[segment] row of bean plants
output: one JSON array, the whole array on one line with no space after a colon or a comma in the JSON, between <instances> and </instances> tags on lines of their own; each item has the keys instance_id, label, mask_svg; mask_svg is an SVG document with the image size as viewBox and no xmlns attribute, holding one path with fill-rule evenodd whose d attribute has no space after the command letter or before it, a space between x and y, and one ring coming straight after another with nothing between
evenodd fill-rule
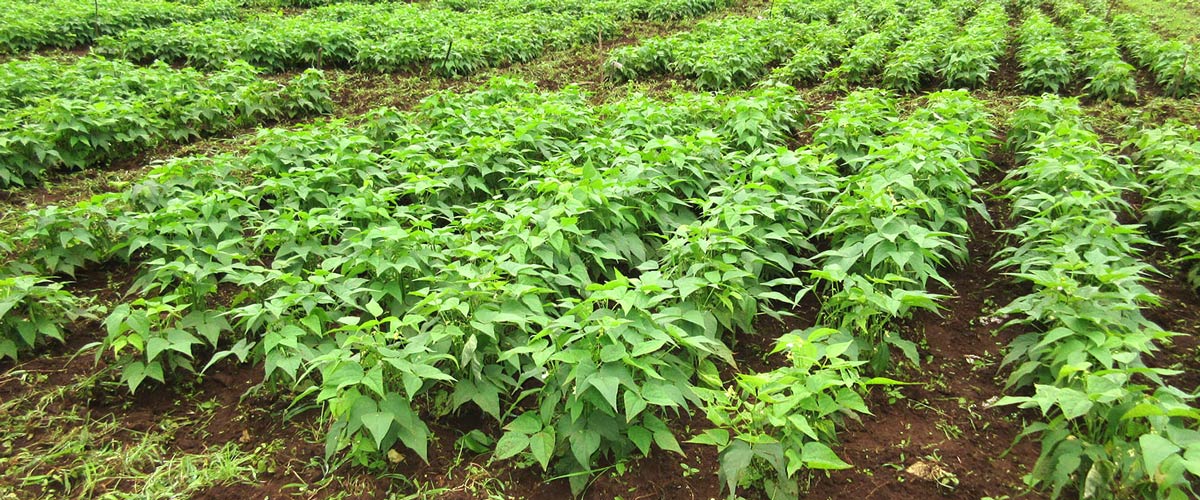
<instances>
[{"instance_id":1,"label":"row of bean plants","mask_svg":"<svg viewBox=\"0 0 1200 500\"><path fill-rule=\"evenodd\" d=\"M159 60L202 67L219 66L229 59L243 59L255 65L276 71L317 66L334 66L384 72L428 67L440 74L451 76L468 74L484 68L531 60L547 51L610 39L620 32L620 21L638 15L638 3L620 1L542 10L534 8L520 12L504 11L505 3L495 9L473 9L462 11L430 5L390 4L340 4L312 9L300 15L263 14L240 21L221 20L123 32L98 42L100 51L140 62ZM676 9L661 15L684 16L705 8L720 8L724 3L707 1L699 7L683 4L670 4Z\"/></svg>"},{"instance_id":2,"label":"row of bean plants","mask_svg":"<svg viewBox=\"0 0 1200 500\"><path fill-rule=\"evenodd\" d=\"M770 65L786 57L796 47L830 27L824 22L799 23L787 17L760 18L732 16L712 22L702 22L693 30L667 38L651 38L636 46L623 47L613 50L605 64L607 74L619 81L664 74L677 74L695 80L698 87L713 90L743 87L759 79Z\"/></svg>"},{"instance_id":3,"label":"row of bean plants","mask_svg":"<svg viewBox=\"0 0 1200 500\"><path fill-rule=\"evenodd\" d=\"M96 1L64 0L5 0L0 3L0 54L14 54L48 47L71 48L92 43L96 37L114 34L128 29L156 27L176 23L236 17L237 7L233 2L225 0L207 0L199 2L180 2L161 0L100 0Z\"/></svg>"},{"instance_id":4,"label":"row of bean plants","mask_svg":"<svg viewBox=\"0 0 1200 500\"><path fill-rule=\"evenodd\" d=\"M1200 412L1191 404L1195 396L1171 386L1166 379L1178 371L1148 367L1143 359L1156 351L1156 342L1171 336L1142 315L1142 309L1159 301L1144 285L1151 268L1139 259L1139 246L1147 243L1138 226L1122 223L1119 218L1131 210L1120 194L1134 186L1132 170L1107 152L1098 135L1088 129L1076 100L1049 96L1030 101L1012 117L1010 143L1021 164L1005 180L1016 226L1006 231L1011 244L1000 252L997 266L1033 290L997 311L1012 318L1006 323L1031 330L1013 341L1002 363L1014 367L1007 385L1032 394L1002 398L997 404L1015 404L1041 413L1046 420L1029 425L1021 436L1040 436L1042 450L1037 462L1026 480L1031 486L1049 488L1056 498L1070 487L1083 498L1194 498L1197 473L1200 469Z\"/></svg>"},{"instance_id":5,"label":"row of bean plants","mask_svg":"<svg viewBox=\"0 0 1200 500\"><path fill-rule=\"evenodd\" d=\"M599 0L595 1L581 0L538 0L534 1L514 0L439 0L438 4L457 10L466 11L481 11L507 15L532 12L557 13L569 13L577 15L602 14L621 20L643 19L658 21L668 21L700 16L727 7L732 3L728 0Z\"/></svg>"},{"instance_id":6,"label":"row of bean plants","mask_svg":"<svg viewBox=\"0 0 1200 500\"><path fill-rule=\"evenodd\" d=\"M788 2L773 6L763 17L729 17L700 25L692 31L664 38L649 38L638 45L612 50L604 67L609 77L622 81L667 74L690 78L701 89L715 90L742 87L760 79L770 71L771 78L791 83L814 82L824 79L844 86L859 85L878 77L885 87L914 93L939 75L951 86L982 87L997 68L1007 46L1008 18L1004 2L992 1L980 5L963 1L908 1L862 2L851 0L827 0L812 3Z\"/></svg>"},{"instance_id":7,"label":"row of bean plants","mask_svg":"<svg viewBox=\"0 0 1200 500\"><path fill-rule=\"evenodd\" d=\"M1054 14L1068 30L1073 52L1079 60L1079 69L1085 79L1083 90L1092 97L1116 100L1125 100L1137 98L1137 87L1134 75L1135 68L1123 59L1120 50L1120 44L1109 28L1109 23L1101 17L1091 14L1085 7L1074 0L1053 0Z\"/></svg>"},{"instance_id":8,"label":"row of bean plants","mask_svg":"<svg viewBox=\"0 0 1200 500\"><path fill-rule=\"evenodd\" d=\"M844 53L847 46L854 45L842 62L848 69L828 76L857 81L859 73L853 61L862 61L862 73L874 72L879 64L879 58L897 43L907 27L924 12L932 9L932 1L890 1L868 4L851 0L826 0L801 7L794 3L773 8L765 17L731 16L716 21L701 23L693 30L669 37L652 37L635 46L621 47L611 51L605 65L607 75L619 81L631 80L665 74L679 75L694 80L699 88L713 90L744 87L764 76L771 67L780 66L776 77L797 81L814 79L823 75L836 56Z\"/></svg>"},{"instance_id":9,"label":"row of bean plants","mask_svg":"<svg viewBox=\"0 0 1200 500\"><path fill-rule=\"evenodd\" d=\"M986 85L990 77L999 66L1001 57L1005 54L1008 46L1009 20L1004 2L988 2L979 6L975 15L966 24L961 34L947 45L941 57L940 73L948 87L982 88Z\"/></svg>"},{"instance_id":10,"label":"row of bean plants","mask_svg":"<svg viewBox=\"0 0 1200 500\"><path fill-rule=\"evenodd\" d=\"M890 15L883 16L875 21L874 28L863 33L855 39L845 52L837 57L839 64L825 73L822 78L843 86L861 83L875 75L882 69L887 56L904 38L905 34L917 20L932 10L934 6L932 2L914 2L908 5L893 4L895 8Z\"/></svg>"},{"instance_id":11,"label":"row of bean plants","mask_svg":"<svg viewBox=\"0 0 1200 500\"><path fill-rule=\"evenodd\" d=\"M1036 92L1058 92L1066 90L1074 79L1075 71L1074 56L1064 30L1038 9L1032 7L1025 10L1023 14L1024 19L1017 33L1017 58L1021 68L1019 79L1021 87L1027 91Z\"/></svg>"},{"instance_id":12,"label":"row of bean plants","mask_svg":"<svg viewBox=\"0 0 1200 500\"><path fill-rule=\"evenodd\" d=\"M897 384L895 380L867 375L883 373L890 365L893 347L912 363L918 363L916 344L899 336L893 326L919 308L936 312L940 296L927 290L931 282L947 284L937 269L966 260L967 211L984 209L974 198L974 177L987 162L982 159L992 135L984 105L963 92L941 92L928 95L925 105L901 121L893 99L877 91L858 91L834 107L814 133L815 150L835 152L844 175L838 179L828 213L814 234L831 248L814 256L813 285L825 295L817 326L780 337L773 352L786 354L788 364L768 372L739 375L736 393L724 394L707 412L714 427L693 440L719 447L721 484L732 492L755 470L770 498L799 498L798 472L809 469L837 469L850 467L830 449L841 421L869 411L860 395L870 386Z\"/></svg>"},{"instance_id":13,"label":"row of bean plants","mask_svg":"<svg viewBox=\"0 0 1200 500\"><path fill-rule=\"evenodd\" d=\"M1200 194L1194 188L1200 180L1200 136L1194 127L1179 123L1172 123L1156 128L1139 130L1130 143L1137 150L1134 160L1142 170L1139 174L1143 184L1143 203L1141 207L1144 221L1153 229L1179 245L1189 281L1200 289L1200 267L1196 266L1197 254L1200 249Z\"/></svg>"},{"instance_id":14,"label":"row of bean plants","mask_svg":"<svg viewBox=\"0 0 1200 500\"><path fill-rule=\"evenodd\" d=\"M1113 27L1126 51L1133 56L1139 65L1149 70L1154 76L1157 83L1167 95L1175 97L1193 96L1200 92L1200 50L1195 45L1176 39L1166 39L1154 33L1144 20L1129 14L1123 14L1114 18Z\"/></svg>"},{"instance_id":15,"label":"row of bean plants","mask_svg":"<svg viewBox=\"0 0 1200 500\"><path fill-rule=\"evenodd\" d=\"M303 72L284 85L259 78L258 70L242 62L230 63L225 69L206 75L191 69L175 70L161 63L141 68L130 63L88 56L69 63L47 58L37 57L0 64L0 109L4 114L0 121L0 187L22 186L41 180L48 171L82 169L133 155L164 142L177 142L236 127L327 112L333 108L324 77L317 69Z\"/></svg>"},{"instance_id":16,"label":"row of bean plants","mask_svg":"<svg viewBox=\"0 0 1200 500\"><path fill-rule=\"evenodd\" d=\"M935 74L940 59L948 44L957 35L961 23L969 14L974 2L953 0L945 3L939 8L931 12L914 25L911 30L903 35L904 39L887 57L881 73L881 81L884 87L906 92L914 92L923 86Z\"/></svg>"},{"instance_id":17,"label":"row of bean plants","mask_svg":"<svg viewBox=\"0 0 1200 500\"><path fill-rule=\"evenodd\" d=\"M578 489L598 463L680 446L665 419L702 408L723 393L718 367L734 364L728 345L751 330L753 317L777 307L790 308L814 245L809 241L836 186L837 167L827 154L788 151L781 146L804 118L803 107L789 87L765 87L739 97L678 95L672 104L637 97L594 108L577 88L541 95L522 83L499 79L470 95L438 94L409 115L382 109L354 128L340 122L262 132L261 144L248 154L192 158L169 163L126 192L102 196L67 209L48 208L34 213L13 246L22 276L45 276L110 262L139 266L130 301L118 305L103 319L108 334L96 353L111 358L131 390L192 375L225 358L264 363L266 383L296 390L298 404L319 404L330 423L326 452L367 464L380 464L386 451L402 447L423 458L428 454L429 422L447 414L467 412L500 421L502 435L464 428L462 440L494 450L494 459L516 457L568 476ZM832 453L811 447L798 464L819 469Z\"/></svg>"}]
</instances>

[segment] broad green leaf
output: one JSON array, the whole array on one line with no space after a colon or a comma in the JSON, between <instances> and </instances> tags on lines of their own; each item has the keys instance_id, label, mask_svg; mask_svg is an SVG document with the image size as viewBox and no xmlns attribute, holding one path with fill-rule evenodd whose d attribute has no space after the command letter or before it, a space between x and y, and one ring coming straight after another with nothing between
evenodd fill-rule
<instances>
[{"instance_id":1,"label":"broad green leaf","mask_svg":"<svg viewBox=\"0 0 1200 500\"><path fill-rule=\"evenodd\" d=\"M502 460L510 458L524 451L530 445L530 436L517 432L510 431L503 434L501 438L497 441L493 459L498 460Z\"/></svg>"},{"instance_id":2,"label":"broad green leaf","mask_svg":"<svg viewBox=\"0 0 1200 500\"><path fill-rule=\"evenodd\" d=\"M382 451L383 449L382 443L391 427L395 417L391 413L377 412L365 414L361 416L362 425L367 428L374 439L376 447Z\"/></svg>"},{"instance_id":3,"label":"broad green leaf","mask_svg":"<svg viewBox=\"0 0 1200 500\"><path fill-rule=\"evenodd\" d=\"M534 434L529 438L529 446L532 454L545 471L548 468L549 462L553 454L555 446L555 440L553 430L549 428Z\"/></svg>"},{"instance_id":4,"label":"broad green leaf","mask_svg":"<svg viewBox=\"0 0 1200 500\"><path fill-rule=\"evenodd\" d=\"M827 446L821 443L814 441L804 443L801 455L806 466L813 469L831 470L846 469L852 466L842 460Z\"/></svg>"}]
</instances>

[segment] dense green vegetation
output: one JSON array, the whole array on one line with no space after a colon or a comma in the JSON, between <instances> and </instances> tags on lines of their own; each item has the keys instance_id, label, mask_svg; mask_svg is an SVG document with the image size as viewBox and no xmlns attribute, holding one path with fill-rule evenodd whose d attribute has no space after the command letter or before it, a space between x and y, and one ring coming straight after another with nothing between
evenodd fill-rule
<instances>
[{"instance_id":1,"label":"dense green vegetation","mask_svg":"<svg viewBox=\"0 0 1200 500\"><path fill-rule=\"evenodd\" d=\"M323 75L315 71L301 73L284 86L258 78L258 70L242 62L228 63L223 70L205 75L193 69L174 70L161 63L142 68L126 62L87 57L68 63L38 57L0 64L0 139L0 187L29 184L43 178L48 171L86 168L127 157L167 141L176 142L237 127L328 112L331 104Z\"/></svg>"},{"instance_id":2,"label":"dense green vegetation","mask_svg":"<svg viewBox=\"0 0 1200 500\"><path fill-rule=\"evenodd\" d=\"M398 475L393 467L469 452L584 493L599 474L705 447L722 494L802 499L815 478L857 468L840 439L887 401L894 404L932 362L923 325L958 314L997 339L963 336L967 345L1004 344L1002 355L972 359L1002 377L992 400L956 403L1020 426L1019 445L1036 438L1041 453L1023 478L1028 489L1051 497L1193 499L1200 470L1200 388L1185 386L1195 361L1163 357L1183 335L1153 312L1167 303L1155 282L1179 279L1188 301L1200 286L1200 134L1184 113L1200 90L1196 43L1163 34L1147 19L1097 0L781 0L762 4L721 0L438 0L423 2L285 0L76 3L42 0L6 5L0 28L0 181L7 210L0 219L0 363L4 371L57 348L94 357L93 389L110 402L170 388L186 392L228 366L252 367L254 393L281 403L280 418L316 413L323 453L309 458L326 478L349 469ZM979 310L954 310L965 268L992 273L1013 292L997 305L989 295ZM387 95L397 74L427 81L412 110L377 106L354 87L366 81ZM85 486L9 463L20 484L57 485L36 494L96 494L88 471ZM545 59L589 73L595 82L510 78ZM231 442L211 444L228 468L210 477L233 482L253 461ZM107 171L126 162L142 168L127 182L107 182ZM60 199L54 185L62 179L94 183ZM2 449L31 447L35 433L19 432ZM976 252L980 230L994 234L995 251ZM952 494L958 478L942 475L935 490ZM179 145L199 141L210 147L182 154ZM165 148L161 163L137 156ZM435 431L453 421L451 440Z\"/></svg>"}]
</instances>

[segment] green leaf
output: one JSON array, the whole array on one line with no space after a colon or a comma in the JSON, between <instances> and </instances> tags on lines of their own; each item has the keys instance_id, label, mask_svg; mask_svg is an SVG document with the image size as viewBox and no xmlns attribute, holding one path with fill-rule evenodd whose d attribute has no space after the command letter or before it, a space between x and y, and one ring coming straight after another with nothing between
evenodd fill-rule
<instances>
[{"instance_id":1,"label":"green leaf","mask_svg":"<svg viewBox=\"0 0 1200 500\"><path fill-rule=\"evenodd\" d=\"M555 446L555 440L552 427L532 435L529 440L529 446L532 454L545 471L548 468L549 462L553 454Z\"/></svg>"},{"instance_id":2,"label":"green leaf","mask_svg":"<svg viewBox=\"0 0 1200 500\"><path fill-rule=\"evenodd\" d=\"M1125 413L1121 418L1123 420L1152 416L1160 416L1166 414L1163 409L1156 405L1149 403L1142 403L1135 406Z\"/></svg>"},{"instance_id":3,"label":"green leaf","mask_svg":"<svg viewBox=\"0 0 1200 500\"><path fill-rule=\"evenodd\" d=\"M363 426L367 428L374 439L377 449L383 451L382 443L391 427L395 417L391 413L377 412L362 414L361 419Z\"/></svg>"},{"instance_id":4,"label":"green leaf","mask_svg":"<svg viewBox=\"0 0 1200 500\"><path fill-rule=\"evenodd\" d=\"M804 444L801 453L802 458L806 466L813 469L830 470L837 470L850 468L852 466L842 460L827 446L819 442L811 441Z\"/></svg>"},{"instance_id":5,"label":"green leaf","mask_svg":"<svg viewBox=\"0 0 1200 500\"><path fill-rule=\"evenodd\" d=\"M649 454L653 438L651 432L643 427L634 425L629 427L627 432L630 440L639 450L644 456Z\"/></svg>"},{"instance_id":6,"label":"green leaf","mask_svg":"<svg viewBox=\"0 0 1200 500\"><path fill-rule=\"evenodd\" d=\"M735 492L744 472L749 466L754 456L753 450L749 444L739 439L735 439L720 453L718 458L720 466L718 473L720 482L724 483L729 492Z\"/></svg>"},{"instance_id":7,"label":"green leaf","mask_svg":"<svg viewBox=\"0 0 1200 500\"><path fill-rule=\"evenodd\" d=\"M631 423L637 415L646 408L647 404L645 400L638 394L631 390L626 390L623 394L623 399L625 407L625 418L627 423Z\"/></svg>"},{"instance_id":8,"label":"green leaf","mask_svg":"<svg viewBox=\"0 0 1200 500\"><path fill-rule=\"evenodd\" d=\"M605 401L609 403L614 413L618 412L617 401L617 394L620 383L619 379L613 376L595 375L589 379L590 384L597 389L604 398Z\"/></svg>"},{"instance_id":9,"label":"green leaf","mask_svg":"<svg viewBox=\"0 0 1200 500\"><path fill-rule=\"evenodd\" d=\"M505 429L522 434L531 435L540 431L544 428L542 423L534 412L527 412L522 414L512 422L505 426Z\"/></svg>"},{"instance_id":10,"label":"green leaf","mask_svg":"<svg viewBox=\"0 0 1200 500\"><path fill-rule=\"evenodd\" d=\"M1063 416L1068 419L1075 419L1088 413L1094 404L1084 392L1071 389L1064 389L1058 395L1058 403L1063 412Z\"/></svg>"},{"instance_id":11,"label":"green leaf","mask_svg":"<svg viewBox=\"0 0 1200 500\"><path fill-rule=\"evenodd\" d=\"M503 460L514 456L525 450L530 445L530 436L517 432L510 431L505 433L497 442L495 451L493 455L493 460Z\"/></svg>"},{"instance_id":12,"label":"green leaf","mask_svg":"<svg viewBox=\"0 0 1200 500\"><path fill-rule=\"evenodd\" d=\"M729 432L723 429L707 429L700 434L687 441L690 443L712 445L721 448L725 447L729 444L730 440Z\"/></svg>"},{"instance_id":13,"label":"green leaf","mask_svg":"<svg viewBox=\"0 0 1200 500\"><path fill-rule=\"evenodd\" d=\"M597 432L586 429L583 429L576 432L571 439L571 449L574 456L579 463L585 467L591 467L592 463L591 456L599 449L601 442L601 437Z\"/></svg>"},{"instance_id":14,"label":"green leaf","mask_svg":"<svg viewBox=\"0 0 1200 500\"><path fill-rule=\"evenodd\" d=\"M1160 465L1170 456L1178 453L1183 449L1158 434L1144 434L1139 439L1146 471L1153 473L1158 472Z\"/></svg>"},{"instance_id":15,"label":"green leaf","mask_svg":"<svg viewBox=\"0 0 1200 500\"><path fill-rule=\"evenodd\" d=\"M658 447L664 450L674 452L680 455L684 455L684 454L674 435L668 430L658 430L653 433L654 441Z\"/></svg>"}]
</instances>

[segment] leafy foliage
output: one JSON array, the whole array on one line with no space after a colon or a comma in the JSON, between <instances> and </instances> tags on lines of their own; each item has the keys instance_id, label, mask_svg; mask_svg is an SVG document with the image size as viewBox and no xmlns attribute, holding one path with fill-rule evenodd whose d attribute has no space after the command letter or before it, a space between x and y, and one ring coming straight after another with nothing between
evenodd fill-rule
<instances>
[{"instance_id":1,"label":"leafy foliage","mask_svg":"<svg viewBox=\"0 0 1200 500\"><path fill-rule=\"evenodd\" d=\"M1021 66L1020 79L1021 86L1028 91L1045 91L1057 93L1066 89L1074 79L1076 70L1071 49L1065 39L1065 31L1054 25L1050 19L1038 9L1031 7L1024 10L1024 19L1018 31L1017 40L1019 48L1017 56Z\"/></svg>"},{"instance_id":2,"label":"leafy foliage","mask_svg":"<svg viewBox=\"0 0 1200 500\"><path fill-rule=\"evenodd\" d=\"M1080 70L1086 78L1084 89L1087 93L1095 97L1113 100L1123 100L1135 98L1137 94L1134 67L1123 60L1120 51L1120 45L1109 29L1105 20L1088 12L1085 8L1073 0L1054 0L1055 15L1070 29L1074 53L1080 58Z\"/></svg>"},{"instance_id":3,"label":"leafy foliage","mask_svg":"<svg viewBox=\"0 0 1200 500\"><path fill-rule=\"evenodd\" d=\"M980 5L976 15L967 22L961 35L948 44L943 54L939 73L945 78L947 86L975 88L983 87L999 65L1000 57L1006 52L1009 21L1004 4L997 2L990 2Z\"/></svg>"},{"instance_id":4,"label":"leafy foliage","mask_svg":"<svg viewBox=\"0 0 1200 500\"><path fill-rule=\"evenodd\" d=\"M161 63L141 68L125 62L86 57L70 64L39 57L0 64L0 109L6 112L0 120L0 187L21 186L39 180L49 170L81 169L123 158L167 141L181 141L235 127L331 111L332 105L323 75L314 69L300 74L284 86L259 78L256 69L242 62L229 63L223 70L205 76L192 69L174 70Z\"/></svg>"},{"instance_id":5,"label":"leafy foliage","mask_svg":"<svg viewBox=\"0 0 1200 500\"><path fill-rule=\"evenodd\" d=\"M34 1L4 0L0 5L0 54L14 54L48 47L71 48L92 43L97 36L111 35L129 29L158 27L176 23L186 23L212 19L228 19L236 16L237 4L227 0L177 1L154 0L100 0L96 3L71 0L38 0Z\"/></svg>"},{"instance_id":6,"label":"leafy foliage","mask_svg":"<svg viewBox=\"0 0 1200 500\"><path fill-rule=\"evenodd\" d=\"M1200 287L1200 269L1195 264L1200 243L1200 195L1192 187L1200 178L1200 140L1194 128L1181 123L1169 123L1163 127L1138 131L1131 141L1137 152L1133 158L1143 170L1139 173L1144 186L1142 193L1144 197L1142 208L1143 220L1152 228L1163 233L1179 244L1184 253L1182 259L1188 271L1187 276L1194 286Z\"/></svg>"},{"instance_id":7,"label":"leafy foliage","mask_svg":"<svg viewBox=\"0 0 1200 500\"><path fill-rule=\"evenodd\" d=\"M61 284L34 275L16 275L0 278L0 360L6 357L16 361L19 353L40 346L48 339L64 342L67 325L81 319L94 319L98 308L90 305L86 299L79 298L63 288Z\"/></svg>"},{"instance_id":8,"label":"leafy foliage","mask_svg":"<svg viewBox=\"0 0 1200 500\"><path fill-rule=\"evenodd\" d=\"M636 17L669 18L688 16L725 5L719 1L651 3L619 0L605 2L519 5L509 2L481 5L451 5L460 9L401 3L360 4L346 3L313 8L299 15L262 14L238 21L223 20L126 31L98 41L99 51L140 62L156 60L185 63L202 68L220 67L228 60L241 59L273 71L320 66L350 67L370 71L390 71L428 67L442 75L458 76L501 65L528 61L548 51L615 38L620 21Z\"/></svg>"},{"instance_id":9,"label":"leafy foliage","mask_svg":"<svg viewBox=\"0 0 1200 500\"><path fill-rule=\"evenodd\" d=\"M1124 14L1114 18L1113 27L1123 46L1141 66L1150 70L1156 81L1168 95L1176 97L1194 96L1200 91L1200 61L1197 61L1197 48L1192 44L1179 40L1165 39L1155 34L1145 21L1130 14Z\"/></svg>"},{"instance_id":10,"label":"leafy foliage","mask_svg":"<svg viewBox=\"0 0 1200 500\"><path fill-rule=\"evenodd\" d=\"M780 146L803 121L805 108L789 87L765 86L740 97L682 96L670 104L637 97L594 108L577 88L541 95L525 83L499 79L472 94L435 94L410 115L382 109L354 128L337 121L289 131L268 130L249 154L186 159L167 164L130 189L74 208L47 212L14 242L26 261L69 269L95 261L126 260L141 267L132 294L142 298L117 306L105 321L108 337L96 347L113 354L131 391L201 372L225 358L263 363L267 383L293 387L322 406L330 424L326 452L370 465L399 445L425 458L429 439L426 419L471 409L502 422L506 432L497 437L497 460L521 455L571 477L578 488L600 461L680 448L662 419L711 402L719 366L733 363L728 345L761 313L796 301L789 293L815 247L807 240L835 186L832 159L820 154L790 152ZM50 241L58 233L80 241L67 257Z\"/></svg>"},{"instance_id":11,"label":"leafy foliage","mask_svg":"<svg viewBox=\"0 0 1200 500\"><path fill-rule=\"evenodd\" d=\"M831 145L845 147L844 137L857 137L868 131L888 132L877 139L857 141L847 164L852 173L839 179L825 219L813 235L827 240L830 249L815 255L810 273L827 290L818 327L781 336L772 354L784 353L791 363L768 372L738 376L736 390L722 394L708 407L708 418L715 426L692 441L718 446L722 483L734 496L737 486L755 476L770 498L796 498L799 494L797 481L801 470L849 468L829 447L842 420L868 412L860 395L870 386L898 384L892 379L863 377L862 370L881 371L889 365L892 346L916 363L916 346L889 328L913 309L937 310L938 296L925 291L927 280L943 281L935 267L965 258L965 245L957 236L966 227L963 211L978 204L972 201L973 177L981 166L982 149L989 143L990 129L983 106L964 92L943 92L931 95L924 107L902 122L895 119L895 104L878 91L858 91L836 105L813 138L831 139ZM836 131L843 124L851 130Z\"/></svg>"},{"instance_id":12,"label":"leafy foliage","mask_svg":"<svg viewBox=\"0 0 1200 500\"><path fill-rule=\"evenodd\" d=\"M1149 268L1137 258L1137 246L1146 243L1136 226L1120 223L1118 215L1130 209L1118 194L1132 186L1129 169L1107 154L1097 135L1085 126L1077 102L1045 97L1028 103L1013 121L1015 143L1025 162L1006 179L1018 224L1007 232L1014 242L1000 253L999 267L1008 268L1012 277L1033 285L1033 291L998 311L1015 317L1008 324L1023 324L1035 330L1013 340L1003 364L1016 365L1008 381L1011 387L1032 387L1033 395L1004 397L1000 402L1038 410L1047 420L1027 427L1022 436L1040 435L1043 451L1027 483L1050 488L1056 498L1070 485L1086 498L1120 498L1134 496L1181 498L1193 497L1200 435L1195 429L1200 413L1192 405L1193 396L1171 386L1162 378L1178 372L1146 366L1141 357L1155 351L1155 342L1170 336L1143 316L1140 309L1158 301L1142 282Z\"/></svg>"}]
</instances>

